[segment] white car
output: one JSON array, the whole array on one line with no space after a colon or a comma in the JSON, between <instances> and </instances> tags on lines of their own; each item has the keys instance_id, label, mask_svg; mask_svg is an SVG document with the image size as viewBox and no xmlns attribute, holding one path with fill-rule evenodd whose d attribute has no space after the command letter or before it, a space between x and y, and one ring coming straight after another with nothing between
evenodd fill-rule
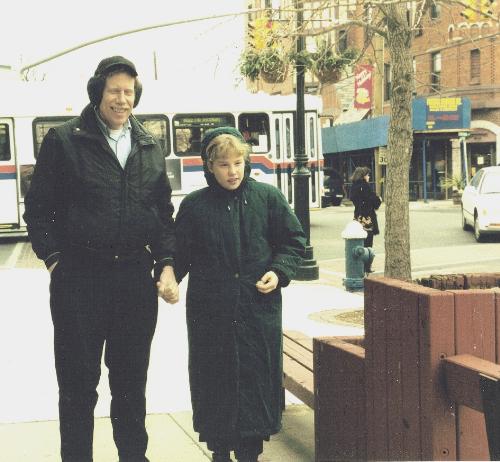
<instances>
[{"instance_id":1,"label":"white car","mask_svg":"<svg viewBox=\"0 0 500 462\"><path fill-rule=\"evenodd\" d=\"M474 176L470 182L464 189L461 200L462 204L462 226L465 231L472 225L476 239L479 243L486 234L500 233L500 166L493 166L480 169Z\"/></svg>"}]
</instances>

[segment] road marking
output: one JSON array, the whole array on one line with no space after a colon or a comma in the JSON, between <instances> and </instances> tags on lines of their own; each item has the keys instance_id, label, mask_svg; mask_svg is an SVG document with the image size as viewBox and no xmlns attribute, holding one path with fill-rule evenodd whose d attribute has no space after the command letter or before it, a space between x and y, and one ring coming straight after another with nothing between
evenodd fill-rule
<instances>
[{"instance_id":1,"label":"road marking","mask_svg":"<svg viewBox=\"0 0 500 462\"><path fill-rule=\"evenodd\" d=\"M17 242L11 254L7 260L5 265L4 266L8 268L14 268L21 253L23 248L24 242Z\"/></svg>"}]
</instances>

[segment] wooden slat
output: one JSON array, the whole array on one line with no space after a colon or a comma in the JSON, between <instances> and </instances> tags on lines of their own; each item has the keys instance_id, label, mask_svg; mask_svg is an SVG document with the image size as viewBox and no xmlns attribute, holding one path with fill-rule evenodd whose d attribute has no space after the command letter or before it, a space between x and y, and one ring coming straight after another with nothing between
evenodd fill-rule
<instances>
[{"instance_id":1,"label":"wooden slat","mask_svg":"<svg viewBox=\"0 0 500 462\"><path fill-rule=\"evenodd\" d=\"M419 320L418 324L419 334L420 365L419 370L421 410L421 434L422 460L457 460L456 445L456 432L455 407L452 401L443 393L440 366L442 359L455 354L454 303L454 298L451 293L438 291L431 289L421 290L419 297Z\"/></svg>"},{"instance_id":2,"label":"wooden slat","mask_svg":"<svg viewBox=\"0 0 500 462\"><path fill-rule=\"evenodd\" d=\"M494 362L496 357L495 344L495 323L494 294L488 291L476 289L464 291L452 291L455 297L456 337L456 354L470 354ZM457 431L460 436L458 443L458 458L464 460L489 460L489 450L487 444L478 444L479 441L486 443L487 437L483 415L477 411L464 406L459 406L457 410ZM476 284L482 283L480 275L475 275Z\"/></svg>"},{"instance_id":3,"label":"wooden slat","mask_svg":"<svg viewBox=\"0 0 500 462\"><path fill-rule=\"evenodd\" d=\"M284 355L283 358L283 386L312 409L314 409L314 382L313 373L289 357Z\"/></svg>"},{"instance_id":4,"label":"wooden slat","mask_svg":"<svg viewBox=\"0 0 500 462\"><path fill-rule=\"evenodd\" d=\"M389 460L388 447L388 439L390 432L387 420L387 410L388 406L387 395L387 363L385 310L387 306L387 295L388 281L385 277L383 283L378 282L376 278L365 278L365 301L364 305L365 313L366 359L365 365L366 369L367 415L367 460Z\"/></svg>"},{"instance_id":5,"label":"wooden slat","mask_svg":"<svg viewBox=\"0 0 500 462\"><path fill-rule=\"evenodd\" d=\"M297 362L307 369L312 373L313 371L313 356L311 351L305 349L305 348L298 344L285 337L283 339L283 354L289 357Z\"/></svg>"},{"instance_id":6,"label":"wooden slat","mask_svg":"<svg viewBox=\"0 0 500 462\"><path fill-rule=\"evenodd\" d=\"M330 462L336 460L366 460L366 411L364 361L365 353L364 349L355 343L359 338L345 338L348 342L335 337L314 338L314 376L316 409L314 414L315 420L315 462Z\"/></svg>"},{"instance_id":7,"label":"wooden slat","mask_svg":"<svg viewBox=\"0 0 500 462\"><path fill-rule=\"evenodd\" d=\"M309 351L312 355L313 349L313 339L301 332L297 331L283 331L283 337L295 343Z\"/></svg>"},{"instance_id":8,"label":"wooden slat","mask_svg":"<svg viewBox=\"0 0 500 462\"><path fill-rule=\"evenodd\" d=\"M457 403L471 408L479 412L483 412L483 406L479 380L480 374L500 380L500 365L468 354L463 354L446 358L443 365L444 369L446 388L447 393L450 398Z\"/></svg>"}]
</instances>

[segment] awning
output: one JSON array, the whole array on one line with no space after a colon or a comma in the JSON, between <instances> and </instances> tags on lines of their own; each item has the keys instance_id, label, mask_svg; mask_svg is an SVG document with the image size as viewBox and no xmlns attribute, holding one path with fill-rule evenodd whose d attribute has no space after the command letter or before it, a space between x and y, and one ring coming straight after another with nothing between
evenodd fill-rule
<instances>
[{"instance_id":1,"label":"awning","mask_svg":"<svg viewBox=\"0 0 500 462\"><path fill-rule=\"evenodd\" d=\"M339 117L334 121L334 125L346 124L347 123L357 122L365 118L370 109L358 109L353 108L341 113Z\"/></svg>"},{"instance_id":2,"label":"awning","mask_svg":"<svg viewBox=\"0 0 500 462\"><path fill-rule=\"evenodd\" d=\"M321 129L322 137L322 148L324 154L331 154L373 148L387 145L387 141L389 121L389 116L381 116L347 124L335 125L332 127L326 127Z\"/></svg>"}]
</instances>

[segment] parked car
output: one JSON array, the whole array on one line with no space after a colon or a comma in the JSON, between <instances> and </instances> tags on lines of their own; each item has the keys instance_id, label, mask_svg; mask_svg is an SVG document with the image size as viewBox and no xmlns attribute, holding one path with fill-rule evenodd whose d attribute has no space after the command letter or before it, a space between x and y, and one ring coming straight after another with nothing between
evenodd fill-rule
<instances>
[{"instance_id":1,"label":"parked car","mask_svg":"<svg viewBox=\"0 0 500 462\"><path fill-rule=\"evenodd\" d=\"M465 230L472 226L476 240L480 242L485 234L492 234L496 233L500 235L500 166L493 166L480 169L474 176L470 182L464 189L461 200L462 206L462 227Z\"/></svg>"},{"instance_id":2,"label":"parked car","mask_svg":"<svg viewBox=\"0 0 500 462\"><path fill-rule=\"evenodd\" d=\"M323 193L321 199L321 208L327 207L331 205L336 206L340 205L342 200L344 196L344 191L343 182L342 178L338 172L330 168L325 168L324 171L323 189Z\"/></svg>"}]
</instances>

